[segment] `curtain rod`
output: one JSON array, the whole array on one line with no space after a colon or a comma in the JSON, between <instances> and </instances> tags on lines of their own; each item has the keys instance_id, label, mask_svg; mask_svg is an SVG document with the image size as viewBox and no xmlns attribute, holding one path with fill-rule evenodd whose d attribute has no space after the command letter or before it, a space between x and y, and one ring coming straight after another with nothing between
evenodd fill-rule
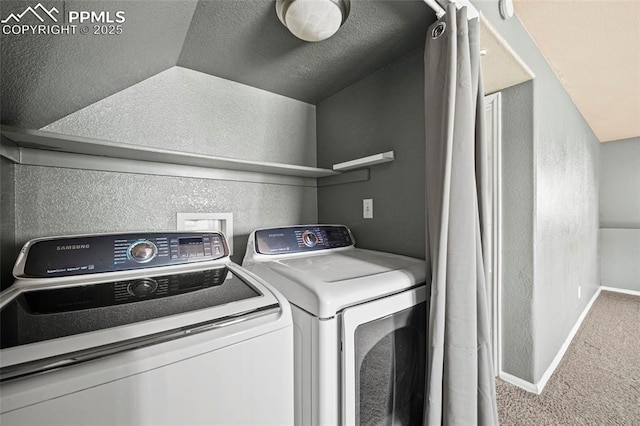
<instances>
[{"instance_id":1,"label":"curtain rod","mask_svg":"<svg viewBox=\"0 0 640 426\"><path fill-rule=\"evenodd\" d=\"M437 19L439 19L444 16L446 12L445 8L448 3L454 3L458 9L467 6L467 15L468 19L478 18L479 14L476 8L472 5L470 0L423 0L431 9L435 11Z\"/></svg>"}]
</instances>

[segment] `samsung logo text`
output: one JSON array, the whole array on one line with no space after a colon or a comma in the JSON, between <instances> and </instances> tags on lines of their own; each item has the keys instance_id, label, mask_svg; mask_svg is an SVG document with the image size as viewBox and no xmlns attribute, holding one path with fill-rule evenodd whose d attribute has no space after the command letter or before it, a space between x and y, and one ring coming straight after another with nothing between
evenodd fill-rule
<instances>
[{"instance_id":1,"label":"samsung logo text","mask_svg":"<svg viewBox=\"0 0 640 426\"><path fill-rule=\"evenodd\" d=\"M56 249L57 251L76 250L90 249L90 244L81 244L77 245L67 245L57 246Z\"/></svg>"}]
</instances>

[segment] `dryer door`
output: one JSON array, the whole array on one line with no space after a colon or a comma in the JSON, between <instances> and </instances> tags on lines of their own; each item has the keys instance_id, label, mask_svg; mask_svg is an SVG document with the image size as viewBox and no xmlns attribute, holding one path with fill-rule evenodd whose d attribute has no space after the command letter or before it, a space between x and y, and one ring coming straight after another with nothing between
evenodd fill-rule
<instances>
[{"instance_id":1,"label":"dryer door","mask_svg":"<svg viewBox=\"0 0 640 426\"><path fill-rule=\"evenodd\" d=\"M427 313L426 288L422 287L346 309L343 314L342 331L342 406L343 424L366 425L392 424L397 425L422 424L424 396L426 352Z\"/></svg>"}]
</instances>

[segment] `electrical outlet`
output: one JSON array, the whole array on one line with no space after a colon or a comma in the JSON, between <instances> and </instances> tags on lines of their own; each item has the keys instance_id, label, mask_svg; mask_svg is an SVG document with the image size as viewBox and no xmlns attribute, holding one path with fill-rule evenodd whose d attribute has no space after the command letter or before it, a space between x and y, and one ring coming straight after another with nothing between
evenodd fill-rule
<instances>
[{"instance_id":1,"label":"electrical outlet","mask_svg":"<svg viewBox=\"0 0 640 426\"><path fill-rule=\"evenodd\" d=\"M363 199L363 218L366 219L372 219L373 217L373 199Z\"/></svg>"}]
</instances>

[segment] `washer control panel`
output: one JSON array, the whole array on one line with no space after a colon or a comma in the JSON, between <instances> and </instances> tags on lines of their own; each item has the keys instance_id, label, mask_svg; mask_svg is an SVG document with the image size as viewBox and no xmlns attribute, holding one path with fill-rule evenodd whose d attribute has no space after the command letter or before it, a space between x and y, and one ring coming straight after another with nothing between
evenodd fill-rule
<instances>
[{"instance_id":1,"label":"washer control panel","mask_svg":"<svg viewBox=\"0 0 640 426\"><path fill-rule=\"evenodd\" d=\"M219 259L229 255L227 243L222 233L216 232L199 233L165 232L166 233L124 234L108 234L32 240L22 248L23 264L19 259L15 272L17 277L56 277L108 272L182 264ZM130 291L138 293L147 291L154 286L143 283Z\"/></svg>"},{"instance_id":2,"label":"washer control panel","mask_svg":"<svg viewBox=\"0 0 640 426\"><path fill-rule=\"evenodd\" d=\"M338 225L311 225L307 226L298 226L264 229L255 231L255 247L257 253L274 255L306 252L343 247L354 245L354 241L350 231L346 226Z\"/></svg>"}]
</instances>

